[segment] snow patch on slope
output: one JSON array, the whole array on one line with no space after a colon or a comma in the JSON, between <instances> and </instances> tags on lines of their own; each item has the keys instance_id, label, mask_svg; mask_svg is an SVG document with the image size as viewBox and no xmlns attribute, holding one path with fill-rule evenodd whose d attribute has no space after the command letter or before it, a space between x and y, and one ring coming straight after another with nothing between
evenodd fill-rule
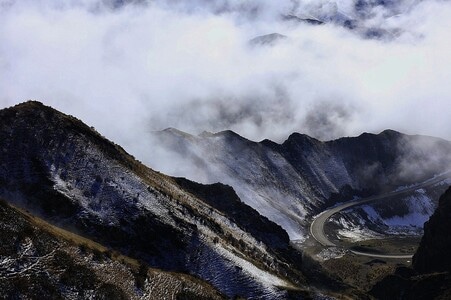
<instances>
[{"instance_id":1,"label":"snow patch on slope","mask_svg":"<svg viewBox=\"0 0 451 300\"><path fill-rule=\"evenodd\" d=\"M422 228L423 224L427 221L432 214L434 210L435 206L430 197L426 193L423 189L418 189L415 194L409 196L402 201L406 201L405 202L409 209L408 213L404 215L395 215L391 217L385 218L377 211L377 207L375 208L367 205L362 208L368 213L370 212L369 216L371 216L372 221L376 222L380 222L392 228L401 227L411 227Z\"/></svg>"},{"instance_id":2,"label":"snow patch on slope","mask_svg":"<svg viewBox=\"0 0 451 300\"><path fill-rule=\"evenodd\" d=\"M350 217L347 214L349 210L345 211L346 215L338 214L332 218L333 222L341 227L337 232L337 233L341 238L346 239L352 242L363 240L372 239L382 238L383 235L367 228L366 223L362 218Z\"/></svg>"},{"instance_id":3,"label":"snow patch on slope","mask_svg":"<svg viewBox=\"0 0 451 300\"><path fill-rule=\"evenodd\" d=\"M275 294L277 294L275 286L290 288L293 288L290 284L276 276L266 271L260 269L246 260L241 258L228 249L221 247L216 247L215 249L221 256L225 257L234 262L234 264L242 268L243 272L247 273L251 277L259 282L269 290L270 290Z\"/></svg>"},{"instance_id":4,"label":"snow patch on slope","mask_svg":"<svg viewBox=\"0 0 451 300\"><path fill-rule=\"evenodd\" d=\"M342 237L354 241L358 241L377 238L380 238L387 234L392 235L418 235L422 234L423 225L429 218L435 209L435 205L431 196L423 189L418 189L413 194L397 200L399 206L389 207L390 203L371 203L350 208L341 212L332 218L333 222L339 226L338 234ZM399 207L403 208L400 212Z\"/></svg>"}]
</instances>

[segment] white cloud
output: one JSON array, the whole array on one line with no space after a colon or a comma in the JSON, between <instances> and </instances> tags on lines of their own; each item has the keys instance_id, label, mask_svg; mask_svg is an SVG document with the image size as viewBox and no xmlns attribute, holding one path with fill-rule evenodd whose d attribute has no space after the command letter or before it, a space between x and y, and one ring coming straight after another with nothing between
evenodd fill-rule
<instances>
[{"instance_id":1,"label":"white cloud","mask_svg":"<svg viewBox=\"0 0 451 300\"><path fill-rule=\"evenodd\" d=\"M438 1L403 1L393 10L371 6L359 22L362 28L376 27L385 30L390 39L364 39L361 35L337 25L312 26L281 21L280 15L284 13L322 17L333 12L355 17L351 1L323 1L320 7L311 1L204 1L156 1L146 5L131 5L115 10L101 2L89 1L0 1L0 106L4 107L29 99L37 99L82 119L144 160L146 152L143 141L147 131L173 127L192 132L232 129L252 139L272 138L280 141L293 131L303 132L325 138L358 134L363 131L379 131L386 128L451 138L448 104L451 97L450 73L451 57L451 41L448 37L451 26L451 3ZM256 36L276 32L290 37L272 46L256 47L247 42Z\"/></svg>"}]
</instances>

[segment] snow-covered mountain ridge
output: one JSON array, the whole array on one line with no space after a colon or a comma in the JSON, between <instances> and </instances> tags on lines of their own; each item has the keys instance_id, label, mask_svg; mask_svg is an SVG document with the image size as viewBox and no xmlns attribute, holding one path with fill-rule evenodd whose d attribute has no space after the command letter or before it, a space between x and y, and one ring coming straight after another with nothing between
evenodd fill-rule
<instances>
[{"instance_id":1,"label":"snow-covered mountain ridge","mask_svg":"<svg viewBox=\"0 0 451 300\"><path fill-rule=\"evenodd\" d=\"M323 142L302 134L294 133L284 142L280 144L267 140L255 142L246 139L231 131L226 131L214 134L206 133L195 136L173 129L169 129L153 134L153 141L163 146L165 155L172 160L172 164L159 165L161 150L148 156L156 159L148 164L170 174L178 176L185 176L202 183L222 182L232 186L243 201L285 229L293 240L305 239L306 227L314 215L339 202L386 192L427 179L448 170L451 166L451 143L441 139L423 136L406 135L392 130L386 130L377 135L366 133L356 137ZM439 184L435 189L427 190L421 199L429 203L417 206L426 219L432 212L438 195L446 188ZM395 209L385 212L385 218L389 219L407 214ZM411 196L406 196L400 203L408 203ZM424 215L424 205L432 207ZM413 206L413 214L418 213ZM409 204L399 205L404 207Z\"/></svg>"}]
</instances>

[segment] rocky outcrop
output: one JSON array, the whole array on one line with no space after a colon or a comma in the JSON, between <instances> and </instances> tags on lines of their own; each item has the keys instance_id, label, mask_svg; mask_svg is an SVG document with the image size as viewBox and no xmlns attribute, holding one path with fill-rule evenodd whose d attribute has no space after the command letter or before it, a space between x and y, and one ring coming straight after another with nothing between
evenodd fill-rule
<instances>
[{"instance_id":1,"label":"rocky outcrop","mask_svg":"<svg viewBox=\"0 0 451 300\"><path fill-rule=\"evenodd\" d=\"M424 235L417 251L413 258L413 267L420 273L445 272L451 272L451 206L451 187L440 198L438 207L430 219L424 226Z\"/></svg>"},{"instance_id":2,"label":"rocky outcrop","mask_svg":"<svg viewBox=\"0 0 451 300\"><path fill-rule=\"evenodd\" d=\"M245 230L251 233L254 237L275 249L288 247L289 243L289 238L286 232L278 225L270 221L265 217L260 216L255 210L241 201L235 192L232 187L219 183L207 185L199 184L183 178L176 178L176 182L187 191L195 195L213 207L227 215L238 225Z\"/></svg>"}]
</instances>

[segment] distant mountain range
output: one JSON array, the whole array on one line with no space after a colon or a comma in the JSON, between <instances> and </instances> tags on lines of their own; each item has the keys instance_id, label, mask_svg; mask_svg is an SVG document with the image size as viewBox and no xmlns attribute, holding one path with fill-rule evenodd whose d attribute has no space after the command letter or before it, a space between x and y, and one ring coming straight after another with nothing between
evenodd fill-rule
<instances>
[{"instance_id":1,"label":"distant mountain range","mask_svg":"<svg viewBox=\"0 0 451 300\"><path fill-rule=\"evenodd\" d=\"M357 137L345 138L323 142L302 134L294 133L284 142L280 144L267 140L255 142L246 139L231 131L226 131L214 134L205 132L197 136L188 134L175 129L167 129L154 134L153 141L171 157L172 163L163 170L172 174L186 177L202 182L222 182L232 186L243 201L285 229L293 240L304 239L308 233L306 227L310 222L312 217L327 207L358 197L363 197L383 193L426 180L436 175L451 170L451 143L441 139L424 136L406 135L389 129L377 135L365 133ZM411 226L420 226L432 213L437 203L438 196L446 189L446 180L432 187L412 193L390 205L381 206L376 204L371 204L371 208L375 211L373 224L399 216L398 223L394 222L393 227L403 223L402 217L409 218L417 217L418 221ZM156 167L162 169L163 165L158 164L159 156L150 149ZM352 211L354 222L358 223L364 213Z\"/></svg>"}]
</instances>

